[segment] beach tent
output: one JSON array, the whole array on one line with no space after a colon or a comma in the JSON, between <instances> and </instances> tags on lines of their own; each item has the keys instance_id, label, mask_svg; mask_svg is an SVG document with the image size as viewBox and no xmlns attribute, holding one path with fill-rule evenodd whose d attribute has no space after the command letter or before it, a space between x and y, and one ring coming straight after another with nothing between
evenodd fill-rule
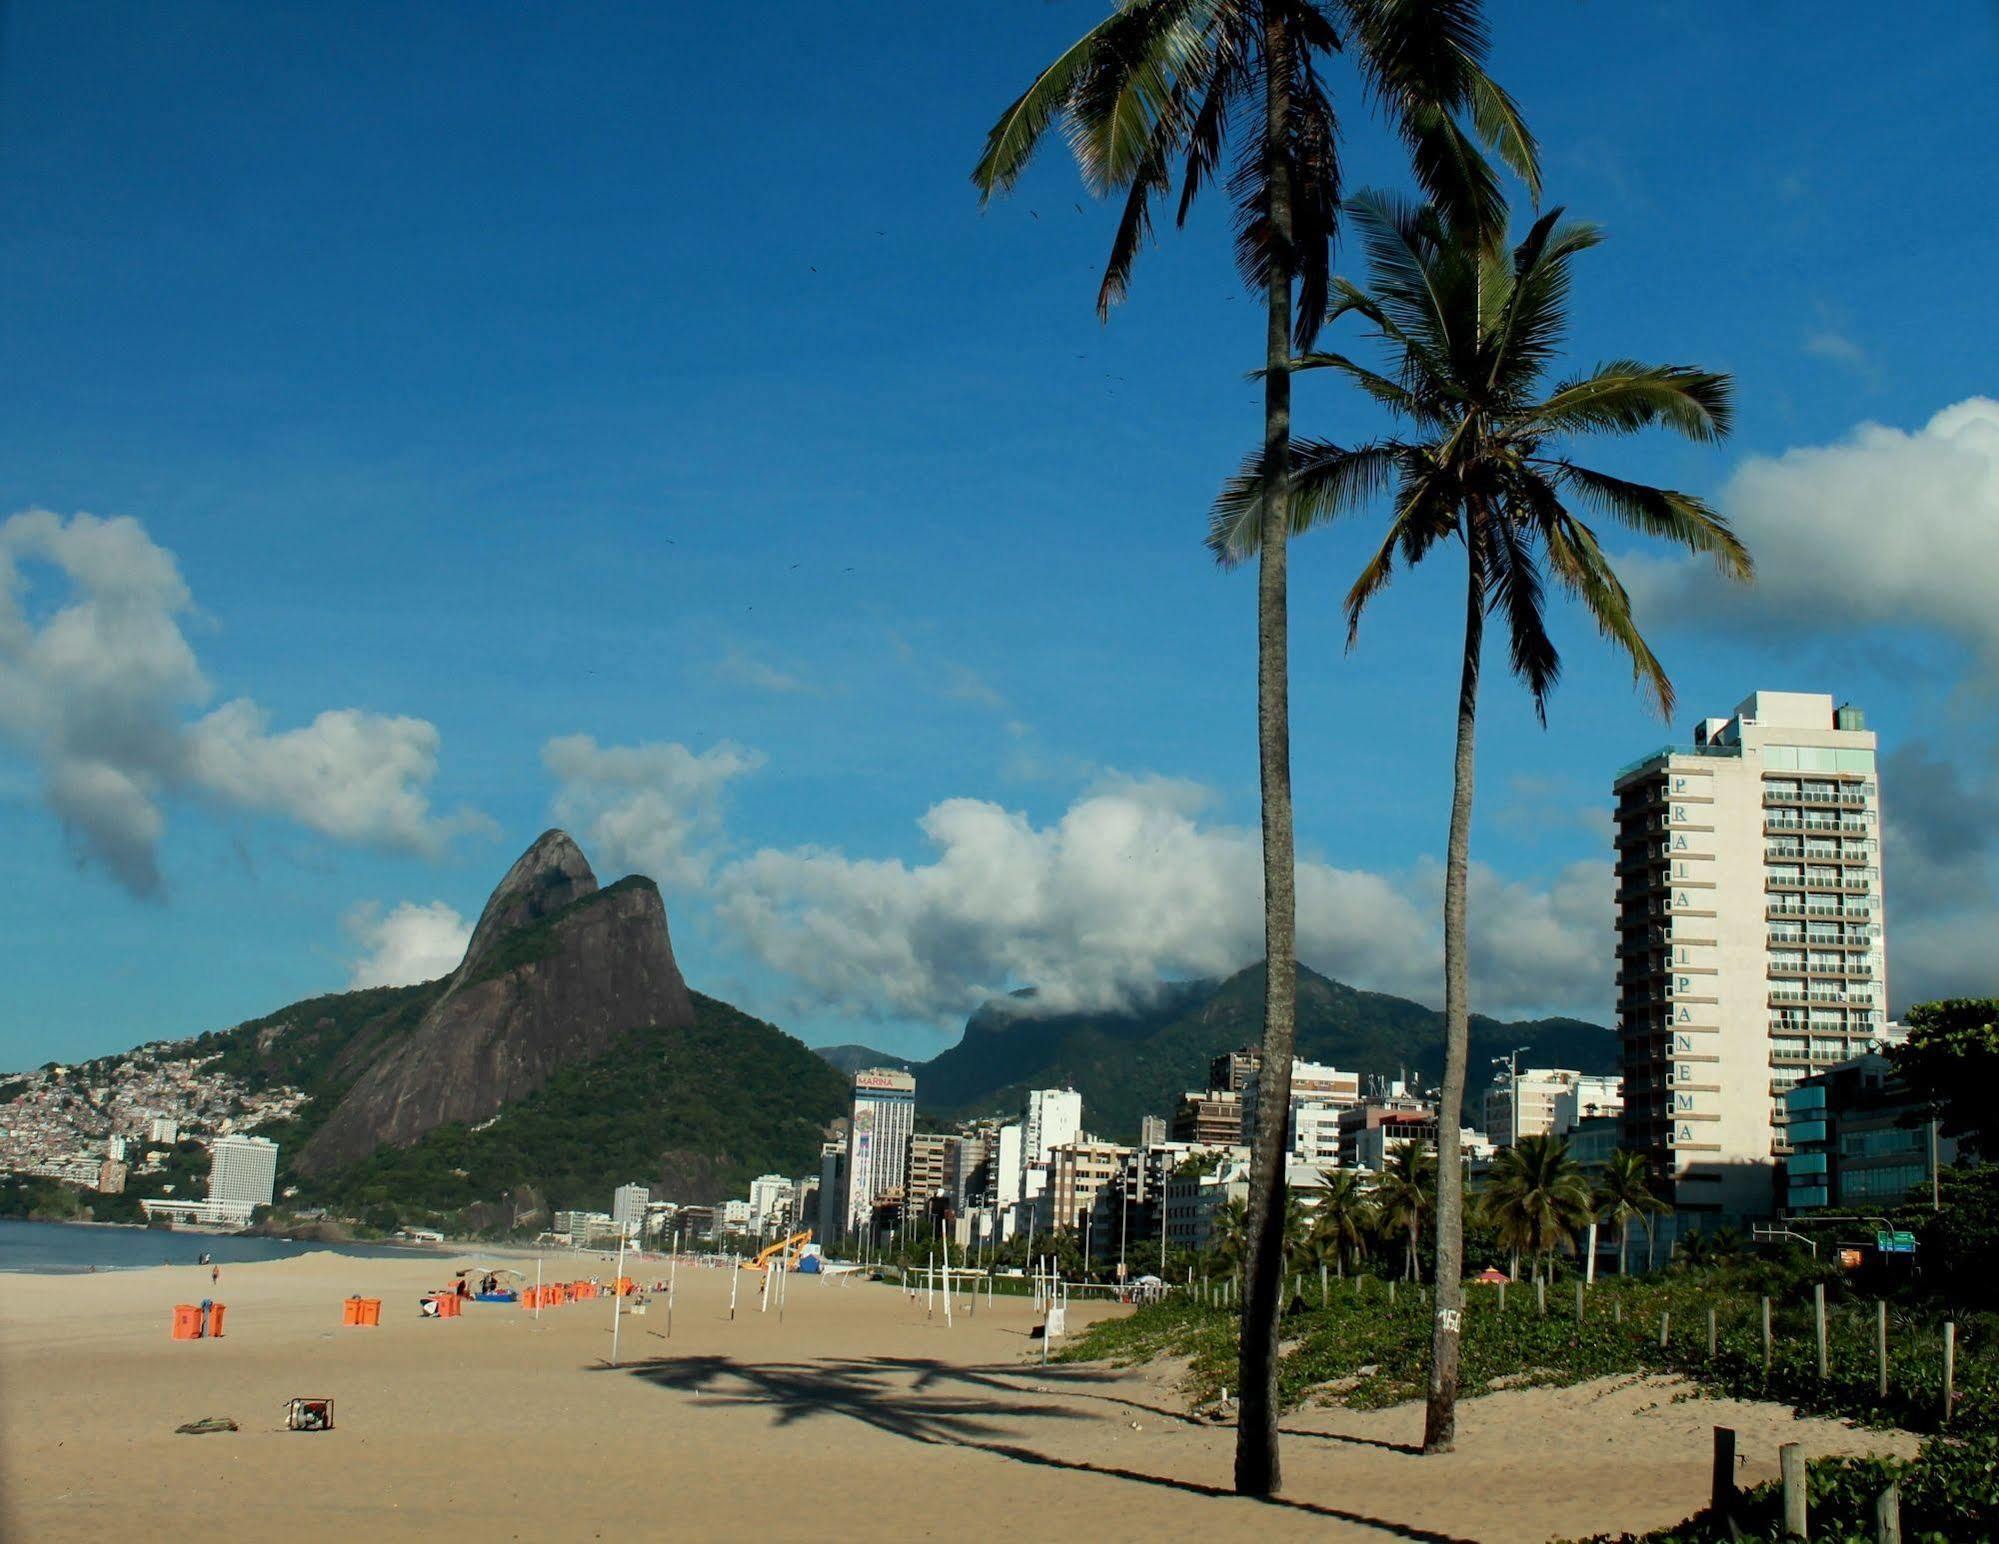
<instances>
[{"instance_id":1,"label":"beach tent","mask_svg":"<svg viewBox=\"0 0 1999 1544\"><path fill-rule=\"evenodd\" d=\"M491 1303L513 1303L518 1301L520 1287L526 1280L525 1273L513 1268L494 1264L474 1264L456 1271L455 1276L466 1280L471 1287L479 1287L489 1276L495 1280L496 1290L489 1292L473 1290L468 1294L476 1301Z\"/></svg>"}]
</instances>

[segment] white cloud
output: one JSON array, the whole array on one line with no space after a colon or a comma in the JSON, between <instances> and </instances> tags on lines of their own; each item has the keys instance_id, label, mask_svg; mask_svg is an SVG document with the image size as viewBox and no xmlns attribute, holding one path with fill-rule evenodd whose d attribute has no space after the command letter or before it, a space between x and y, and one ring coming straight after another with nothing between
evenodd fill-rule
<instances>
[{"instance_id":1,"label":"white cloud","mask_svg":"<svg viewBox=\"0 0 1999 1544\"><path fill-rule=\"evenodd\" d=\"M985 801L953 798L931 808L919 823L936 854L928 863L856 859L826 849L762 850L718 874L718 912L762 961L795 984L796 1005L857 1016L954 1020L990 996L1030 983L1048 1008L1099 1007L1125 1002L1162 979L1231 973L1262 954L1261 847L1254 829L1202 823L1207 794L1196 785L1162 779L1125 779L1092 789L1049 826ZM1563 1005L1589 1011L1608 999L1610 882L1607 863L1567 870L1547 894L1474 871L1476 1007L1491 1012ZM1441 968L1437 925L1440 870L1393 876L1305 861L1298 868L1299 953L1305 962L1347 981L1437 1001Z\"/></svg>"},{"instance_id":2,"label":"white cloud","mask_svg":"<svg viewBox=\"0 0 1999 1544\"><path fill-rule=\"evenodd\" d=\"M1805 352L1813 356L1858 369L1867 366L1868 356L1857 342L1833 327L1826 326L1807 334L1802 346Z\"/></svg>"},{"instance_id":3,"label":"white cloud","mask_svg":"<svg viewBox=\"0 0 1999 1544\"><path fill-rule=\"evenodd\" d=\"M645 873L664 885L686 887L704 882L721 838L721 800L728 782L765 764L763 753L724 741L698 754L675 742L661 742L622 747L600 746L590 736L576 735L549 740L543 747L543 763L559 785L553 804L556 819L607 866Z\"/></svg>"},{"instance_id":4,"label":"white cloud","mask_svg":"<svg viewBox=\"0 0 1999 1544\"><path fill-rule=\"evenodd\" d=\"M1989 679L1999 684L1999 509L1999 400L1972 398L1939 412L1918 432L1865 423L1839 444L1793 449L1775 458L1753 457L1735 472L1718 500L1758 560L1755 586L1725 585L1702 561L1628 557L1633 589L1646 620L1712 620L1838 633L1869 625L1937 629L1975 650Z\"/></svg>"},{"instance_id":5,"label":"white cloud","mask_svg":"<svg viewBox=\"0 0 1999 1544\"><path fill-rule=\"evenodd\" d=\"M349 989L379 986L403 986L434 980L457 968L470 938L471 924L442 900L421 904L404 901L384 915L375 903L364 903L351 910L342 925L363 953L352 965Z\"/></svg>"},{"instance_id":6,"label":"white cloud","mask_svg":"<svg viewBox=\"0 0 1999 1544\"><path fill-rule=\"evenodd\" d=\"M810 693L814 688L801 676L788 672L735 648L731 648L713 668L714 674L724 681L756 690L779 694Z\"/></svg>"},{"instance_id":7,"label":"white cloud","mask_svg":"<svg viewBox=\"0 0 1999 1544\"><path fill-rule=\"evenodd\" d=\"M425 791L436 771L437 731L428 723L349 710L323 714L305 729L272 735L258 706L242 699L190 720L212 691L180 624L194 604L172 553L154 543L137 520L36 510L0 521L0 736L18 746L40 771L45 799L83 858L101 865L132 893L153 896L163 889L156 851L165 828L164 800L176 795L201 797L222 806L282 814L333 837L428 853L478 816L433 817ZM60 594L46 598L29 583L52 575Z\"/></svg>"}]
</instances>

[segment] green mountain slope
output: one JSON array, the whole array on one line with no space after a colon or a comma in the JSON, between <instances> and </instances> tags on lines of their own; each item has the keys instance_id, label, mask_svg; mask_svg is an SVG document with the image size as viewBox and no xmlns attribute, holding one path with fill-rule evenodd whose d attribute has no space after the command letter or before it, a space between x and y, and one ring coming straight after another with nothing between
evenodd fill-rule
<instances>
[{"instance_id":1,"label":"green mountain slope","mask_svg":"<svg viewBox=\"0 0 1999 1544\"><path fill-rule=\"evenodd\" d=\"M716 1000L695 993L692 1025L629 1030L603 1056L558 1070L539 1088L474 1129L457 1122L436 1128L410 1147L387 1147L331 1176L307 1181L298 1200L376 1223L448 1219L467 1208L531 1191L551 1208L606 1209L615 1186L634 1181L654 1184L678 1201L709 1202L743 1192L749 1180L768 1171L796 1177L815 1168L825 1126L846 1110L846 1079L793 1037Z\"/></svg>"},{"instance_id":2,"label":"green mountain slope","mask_svg":"<svg viewBox=\"0 0 1999 1544\"><path fill-rule=\"evenodd\" d=\"M1209 1061L1222 1052L1261 1040L1263 969L1260 963L1224 980L1174 984L1131 1011L1032 1015L1012 999L974 1013L959 1044L914 1068L921 1107L942 1116L1016 1111L1029 1088L1072 1085L1083 1093L1086 1125L1106 1137L1131 1141L1144 1114L1168 1114L1180 1092L1205 1085ZM1298 1055L1368 1075L1408 1073L1427 1082L1441 1079L1443 1055L1443 1015L1408 999L1358 990L1303 968L1299 970ZM1617 1071L1616 1037L1599 1026L1572 1019L1503 1022L1475 1015L1472 1021L1470 1073L1474 1094L1485 1086L1491 1058L1524 1045L1533 1064L1600 1072Z\"/></svg>"}]
</instances>

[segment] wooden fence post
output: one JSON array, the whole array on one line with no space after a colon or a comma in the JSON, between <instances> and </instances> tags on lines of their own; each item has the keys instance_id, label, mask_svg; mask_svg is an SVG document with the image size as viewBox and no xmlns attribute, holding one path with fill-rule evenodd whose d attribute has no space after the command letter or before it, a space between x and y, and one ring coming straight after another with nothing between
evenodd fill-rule
<instances>
[{"instance_id":1,"label":"wooden fence post","mask_svg":"<svg viewBox=\"0 0 1999 1544\"><path fill-rule=\"evenodd\" d=\"M1621 1325L1622 1319L1622 1300L1620 1296L1613 1298L1613 1318L1615 1324Z\"/></svg>"},{"instance_id":2,"label":"wooden fence post","mask_svg":"<svg viewBox=\"0 0 1999 1544\"><path fill-rule=\"evenodd\" d=\"M1761 1321L1763 1348L1763 1370L1766 1381L1771 1369L1773 1352L1772 1313L1770 1297L1764 1296L1761 1301Z\"/></svg>"},{"instance_id":3,"label":"wooden fence post","mask_svg":"<svg viewBox=\"0 0 1999 1544\"><path fill-rule=\"evenodd\" d=\"M1716 1426L1713 1430L1713 1450L1711 1484L1711 1509L1725 1521L1731 1520L1736 1492L1735 1481L1736 1432L1731 1428Z\"/></svg>"},{"instance_id":4,"label":"wooden fence post","mask_svg":"<svg viewBox=\"0 0 1999 1544\"><path fill-rule=\"evenodd\" d=\"M1828 1373L1828 1345L1824 1287L1824 1283L1816 1283L1814 1287L1814 1307L1817 1354L1817 1375L1820 1381L1826 1380Z\"/></svg>"},{"instance_id":5,"label":"wooden fence post","mask_svg":"<svg viewBox=\"0 0 1999 1544\"><path fill-rule=\"evenodd\" d=\"M1546 1283L1544 1278L1537 1276L1535 1280L1538 1316L1546 1317Z\"/></svg>"},{"instance_id":6,"label":"wooden fence post","mask_svg":"<svg viewBox=\"0 0 1999 1544\"><path fill-rule=\"evenodd\" d=\"M1883 1401L1887 1400L1889 1389L1888 1329L1887 1305L1884 1298L1877 1301L1877 1322L1876 1329L1878 1378L1877 1383L1877 1397Z\"/></svg>"},{"instance_id":7,"label":"wooden fence post","mask_svg":"<svg viewBox=\"0 0 1999 1544\"><path fill-rule=\"evenodd\" d=\"M1899 1492L1899 1481L1893 1481L1877 1495L1875 1509L1875 1534L1876 1544L1901 1544L1902 1539Z\"/></svg>"},{"instance_id":8,"label":"wooden fence post","mask_svg":"<svg viewBox=\"0 0 1999 1544\"><path fill-rule=\"evenodd\" d=\"M1579 1323L1585 1318L1585 1288L1583 1282L1578 1280L1576 1287L1576 1318Z\"/></svg>"},{"instance_id":9,"label":"wooden fence post","mask_svg":"<svg viewBox=\"0 0 1999 1544\"><path fill-rule=\"evenodd\" d=\"M1942 1423L1948 1426L1954 1401L1954 1370L1956 1329L1954 1321L1947 1321L1944 1327L1944 1356L1943 1373L1944 1397Z\"/></svg>"},{"instance_id":10,"label":"wooden fence post","mask_svg":"<svg viewBox=\"0 0 1999 1544\"><path fill-rule=\"evenodd\" d=\"M1669 1327L1670 1315L1669 1311L1662 1311L1661 1318L1659 1342L1661 1349L1667 1349L1669 1344Z\"/></svg>"},{"instance_id":11,"label":"wooden fence post","mask_svg":"<svg viewBox=\"0 0 1999 1544\"><path fill-rule=\"evenodd\" d=\"M1799 1443L1785 1443L1780 1448L1780 1460L1784 1537L1804 1540L1809 1538L1805 1455Z\"/></svg>"},{"instance_id":12,"label":"wooden fence post","mask_svg":"<svg viewBox=\"0 0 1999 1544\"><path fill-rule=\"evenodd\" d=\"M1717 1349L1717 1310L1711 1306L1707 1309L1707 1354L1710 1361L1715 1357Z\"/></svg>"}]
</instances>

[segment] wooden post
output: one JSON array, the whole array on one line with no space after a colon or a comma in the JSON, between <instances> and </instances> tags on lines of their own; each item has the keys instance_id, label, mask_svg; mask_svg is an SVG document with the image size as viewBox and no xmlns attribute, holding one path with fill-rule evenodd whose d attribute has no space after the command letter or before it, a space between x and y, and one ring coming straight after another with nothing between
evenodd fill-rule
<instances>
[{"instance_id":1,"label":"wooden post","mask_svg":"<svg viewBox=\"0 0 1999 1544\"><path fill-rule=\"evenodd\" d=\"M1579 1323L1585 1318L1585 1290L1583 1282L1579 1280L1576 1285L1575 1297L1576 1301L1576 1318Z\"/></svg>"},{"instance_id":2,"label":"wooden post","mask_svg":"<svg viewBox=\"0 0 1999 1544\"><path fill-rule=\"evenodd\" d=\"M1621 1325L1622 1319L1622 1302L1621 1297L1613 1297L1613 1316L1615 1324Z\"/></svg>"},{"instance_id":3,"label":"wooden post","mask_svg":"<svg viewBox=\"0 0 1999 1544\"><path fill-rule=\"evenodd\" d=\"M1797 1443L1785 1443L1780 1448L1780 1460L1784 1537L1804 1540L1809 1538L1806 1479L1806 1461L1801 1445Z\"/></svg>"},{"instance_id":4,"label":"wooden post","mask_svg":"<svg viewBox=\"0 0 1999 1544\"><path fill-rule=\"evenodd\" d=\"M1392 1308L1396 1300L1397 1282L1391 1278L1388 1285L1389 1302Z\"/></svg>"},{"instance_id":5,"label":"wooden post","mask_svg":"<svg viewBox=\"0 0 1999 1544\"><path fill-rule=\"evenodd\" d=\"M1956 1328L1954 1321L1947 1321L1944 1327L1944 1351L1943 1374L1944 1396L1942 1423L1948 1426L1954 1402L1954 1371Z\"/></svg>"},{"instance_id":6,"label":"wooden post","mask_svg":"<svg viewBox=\"0 0 1999 1544\"><path fill-rule=\"evenodd\" d=\"M1329 1293L1327 1268L1322 1261L1319 1267L1319 1272L1321 1292L1321 1302L1322 1310L1329 1306Z\"/></svg>"},{"instance_id":7,"label":"wooden post","mask_svg":"<svg viewBox=\"0 0 1999 1544\"><path fill-rule=\"evenodd\" d=\"M1726 1521L1731 1518L1736 1494L1735 1486L1736 1434L1735 1429L1717 1426L1713 1430L1713 1447L1711 1481L1711 1507L1716 1515Z\"/></svg>"},{"instance_id":8,"label":"wooden post","mask_svg":"<svg viewBox=\"0 0 1999 1544\"><path fill-rule=\"evenodd\" d=\"M1828 1378L1828 1339L1823 1282L1814 1285L1814 1308L1817 1356L1817 1376L1821 1382Z\"/></svg>"},{"instance_id":9,"label":"wooden post","mask_svg":"<svg viewBox=\"0 0 1999 1544\"><path fill-rule=\"evenodd\" d=\"M1875 1514L1875 1534L1876 1544L1901 1544L1902 1539L1899 1492L1899 1481L1893 1481L1876 1497Z\"/></svg>"},{"instance_id":10,"label":"wooden post","mask_svg":"<svg viewBox=\"0 0 1999 1544\"><path fill-rule=\"evenodd\" d=\"M1669 1344L1669 1329L1670 1315L1669 1311L1662 1311L1660 1329L1659 1344L1661 1349L1667 1349Z\"/></svg>"},{"instance_id":11,"label":"wooden post","mask_svg":"<svg viewBox=\"0 0 1999 1544\"><path fill-rule=\"evenodd\" d=\"M1498 1308L1503 1316L1506 1306L1506 1295L1507 1283L1503 1281L1498 1284Z\"/></svg>"},{"instance_id":12,"label":"wooden post","mask_svg":"<svg viewBox=\"0 0 1999 1544\"><path fill-rule=\"evenodd\" d=\"M1884 1298L1877 1301L1877 1397L1884 1402L1887 1398L1889 1389L1888 1335L1887 1305Z\"/></svg>"},{"instance_id":13,"label":"wooden post","mask_svg":"<svg viewBox=\"0 0 1999 1544\"><path fill-rule=\"evenodd\" d=\"M1761 1300L1761 1325L1763 1349L1763 1370L1766 1381L1771 1369L1773 1353L1772 1311L1770 1298L1766 1295Z\"/></svg>"},{"instance_id":14,"label":"wooden post","mask_svg":"<svg viewBox=\"0 0 1999 1544\"><path fill-rule=\"evenodd\" d=\"M1717 1310L1711 1306L1707 1311L1707 1354L1710 1361L1715 1357L1717 1349Z\"/></svg>"},{"instance_id":15,"label":"wooden post","mask_svg":"<svg viewBox=\"0 0 1999 1544\"><path fill-rule=\"evenodd\" d=\"M1535 1279L1537 1306L1537 1314L1541 1317L1546 1317L1546 1283L1544 1278L1537 1275Z\"/></svg>"}]
</instances>

